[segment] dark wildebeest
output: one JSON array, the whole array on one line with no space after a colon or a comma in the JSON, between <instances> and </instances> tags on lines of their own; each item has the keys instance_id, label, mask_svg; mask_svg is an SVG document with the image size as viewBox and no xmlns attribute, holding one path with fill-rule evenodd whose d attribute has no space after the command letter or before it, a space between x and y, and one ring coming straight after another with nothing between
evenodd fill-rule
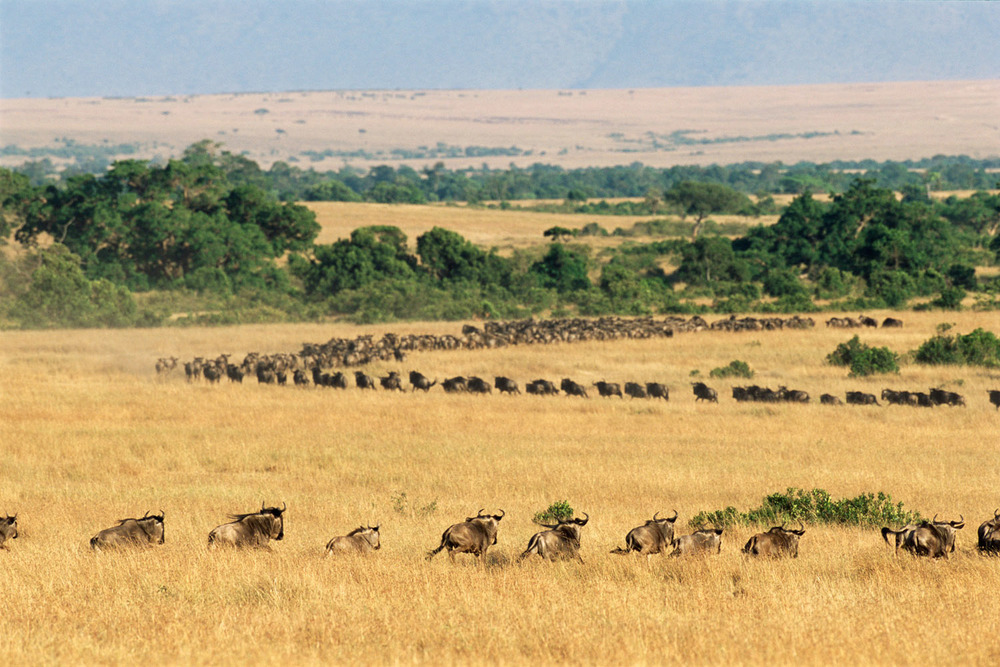
<instances>
[{"instance_id":1,"label":"dark wildebeest","mask_svg":"<svg viewBox=\"0 0 1000 667\"><path fill-rule=\"evenodd\" d=\"M445 549L453 561L455 553L470 553L479 558L485 555L488 549L497 542L498 523L506 513L501 509L499 515L492 515L484 514L481 508L475 517L467 517L463 523L454 524L443 532L440 546L427 554L427 560L432 559L436 554Z\"/></svg>"},{"instance_id":2,"label":"dark wildebeest","mask_svg":"<svg viewBox=\"0 0 1000 667\"><path fill-rule=\"evenodd\" d=\"M633 382L626 382L624 386L624 393L633 398L647 398L648 396L646 389L641 384Z\"/></svg>"},{"instance_id":3,"label":"dark wildebeest","mask_svg":"<svg viewBox=\"0 0 1000 667\"><path fill-rule=\"evenodd\" d=\"M800 390L790 390L783 386L780 386L778 391L779 399L788 402L809 403L810 397L807 392Z\"/></svg>"},{"instance_id":4,"label":"dark wildebeest","mask_svg":"<svg viewBox=\"0 0 1000 667\"><path fill-rule=\"evenodd\" d=\"M203 367L202 373L206 380L208 380L211 385L219 382L223 374L221 370L213 363L211 363Z\"/></svg>"},{"instance_id":5,"label":"dark wildebeest","mask_svg":"<svg viewBox=\"0 0 1000 667\"><path fill-rule=\"evenodd\" d=\"M597 387L599 395L603 397L609 397L617 395L619 398L623 398L622 392L619 383L609 383L602 380L593 383L594 386Z\"/></svg>"},{"instance_id":6,"label":"dark wildebeest","mask_svg":"<svg viewBox=\"0 0 1000 667\"><path fill-rule=\"evenodd\" d=\"M283 514L287 509L283 502L283 508L271 507L265 507L263 503L261 510L253 513L230 515L231 522L218 526L211 531L208 538L209 547L220 545L240 547L267 547L270 540L282 540L284 536L283 529Z\"/></svg>"},{"instance_id":7,"label":"dark wildebeest","mask_svg":"<svg viewBox=\"0 0 1000 667\"><path fill-rule=\"evenodd\" d=\"M696 402L703 400L711 402L718 402L717 394L716 390L712 389L702 382L692 383L693 392L696 397Z\"/></svg>"},{"instance_id":8,"label":"dark wildebeest","mask_svg":"<svg viewBox=\"0 0 1000 667\"><path fill-rule=\"evenodd\" d=\"M822 394L820 397L820 403L826 405L841 405L842 403L841 399L836 396L828 394Z\"/></svg>"},{"instance_id":9,"label":"dark wildebeest","mask_svg":"<svg viewBox=\"0 0 1000 667\"><path fill-rule=\"evenodd\" d=\"M988 520L980 526L977 532L978 540L977 544L978 548L981 552L993 554L1000 554L1000 509L996 509L993 519Z\"/></svg>"},{"instance_id":10,"label":"dark wildebeest","mask_svg":"<svg viewBox=\"0 0 1000 667\"><path fill-rule=\"evenodd\" d=\"M333 374L325 376L329 378L325 384L326 386L337 389L347 389L348 385L348 378L341 372L339 371Z\"/></svg>"},{"instance_id":11,"label":"dark wildebeest","mask_svg":"<svg viewBox=\"0 0 1000 667\"><path fill-rule=\"evenodd\" d=\"M402 386L401 378L398 372L394 371L390 371L387 377L379 377L379 381L384 390L392 390L403 391Z\"/></svg>"},{"instance_id":12,"label":"dark wildebeest","mask_svg":"<svg viewBox=\"0 0 1000 667\"><path fill-rule=\"evenodd\" d=\"M539 395L556 395L559 393L559 389L550 381L542 379L537 379L526 384L526 391L528 394Z\"/></svg>"},{"instance_id":13,"label":"dark wildebeest","mask_svg":"<svg viewBox=\"0 0 1000 667\"><path fill-rule=\"evenodd\" d=\"M424 375L416 371L409 371L409 381L411 385L411 391L419 389L425 392L429 391L429 389L437 383L437 380L431 381Z\"/></svg>"},{"instance_id":14,"label":"dark wildebeest","mask_svg":"<svg viewBox=\"0 0 1000 667\"><path fill-rule=\"evenodd\" d=\"M160 515L150 515L148 511L142 518L132 518L120 520L118 525L103 530L90 539L91 548L98 551L104 548L110 548L140 546L149 546L157 544L163 544L165 540L164 525L164 517L162 509Z\"/></svg>"},{"instance_id":15,"label":"dark wildebeest","mask_svg":"<svg viewBox=\"0 0 1000 667\"><path fill-rule=\"evenodd\" d=\"M17 539L18 537L17 515L16 514L12 516L8 515L0 519L0 548L5 548L5 542L9 539Z\"/></svg>"},{"instance_id":16,"label":"dark wildebeest","mask_svg":"<svg viewBox=\"0 0 1000 667\"><path fill-rule=\"evenodd\" d=\"M854 405L880 405L873 394L855 391L848 391L846 394L846 403Z\"/></svg>"},{"instance_id":17,"label":"dark wildebeest","mask_svg":"<svg viewBox=\"0 0 1000 667\"><path fill-rule=\"evenodd\" d=\"M575 558L583 564L583 559L579 556L581 528L589 521L589 515L584 512L585 519L574 518L561 519L555 524L546 524L536 521L537 524L550 529L535 534L530 539L526 549L519 558L523 559L534 553L545 559L554 560L562 558L569 559Z\"/></svg>"},{"instance_id":18,"label":"dark wildebeest","mask_svg":"<svg viewBox=\"0 0 1000 667\"><path fill-rule=\"evenodd\" d=\"M355 371L355 384L360 389L369 389L376 390L376 385L374 379L361 371Z\"/></svg>"},{"instance_id":19,"label":"dark wildebeest","mask_svg":"<svg viewBox=\"0 0 1000 667\"><path fill-rule=\"evenodd\" d=\"M876 328L874 327L878 327L878 322L874 318L863 315L859 315L858 320L862 326Z\"/></svg>"},{"instance_id":20,"label":"dark wildebeest","mask_svg":"<svg viewBox=\"0 0 1000 667\"><path fill-rule=\"evenodd\" d=\"M329 556L335 553L340 554L344 553L365 555L380 548L380 539L379 526L360 526L344 536L334 537L327 543L324 556Z\"/></svg>"},{"instance_id":21,"label":"dark wildebeest","mask_svg":"<svg viewBox=\"0 0 1000 667\"><path fill-rule=\"evenodd\" d=\"M900 319L888 317L883 320L882 325L883 328L888 327L902 327L904 323Z\"/></svg>"},{"instance_id":22,"label":"dark wildebeest","mask_svg":"<svg viewBox=\"0 0 1000 667\"><path fill-rule=\"evenodd\" d=\"M295 369L293 372L293 383L297 386L305 386L309 384L309 379L307 373L302 369Z\"/></svg>"},{"instance_id":23,"label":"dark wildebeest","mask_svg":"<svg viewBox=\"0 0 1000 667\"><path fill-rule=\"evenodd\" d=\"M994 405L997 410L1000 410L1000 390L987 390L989 398L989 402Z\"/></svg>"},{"instance_id":24,"label":"dark wildebeest","mask_svg":"<svg viewBox=\"0 0 1000 667\"><path fill-rule=\"evenodd\" d=\"M483 394L492 393L492 387L484 379L474 376L468 378L466 385L466 390L471 393L476 393Z\"/></svg>"},{"instance_id":25,"label":"dark wildebeest","mask_svg":"<svg viewBox=\"0 0 1000 667\"><path fill-rule=\"evenodd\" d=\"M800 520L801 530L786 529L784 524L779 527L773 527L767 532L753 535L743 548L743 553L750 555L766 557L779 557L790 556L797 559L799 540L806 530Z\"/></svg>"},{"instance_id":26,"label":"dark wildebeest","mask_svg":"<svg viewBox=\"0 0 1000 667\"><path fill-rule=\"evenodd\" d=\"M651 555L659 553L666 554L668 546L672 545L674 534L674 524L677 519L678 515L676 509L673 517L658 518L658 511L651 520L647 520L644 525L633 528L625 537L626 548L618 547L610 553L617 554L627 554L633 551L640 555L647 555L647 560Z\"/></svg>"},{"instance_id":27,"label":"dark wildebeest","mask_svg":"<svg viewBox=\"0 0 1000 667\"><path fill-rule=\"evenodd\" d=\"M923 521L918 524L909 524L898 531L887 527L882 527L881 533L885 543L890 544L888 536L893 534L896 553L901 548L915 555L935 558L948 557L948 553L954 552L956 532L964 527L964 516L958 521L945 522L937 520L936 515L932 521Z\"/></svg>"},{"instance_id":28,"label":"dark wildebeest","mask_svg":"<svg viewBox=\"0 0 1000 667\"><path fill-rule=\"evenodd\" d=\"M662 398L665 400L669 400L669 389L665 384L659 383L646 383L646 389L647 393L650 398Z\"/></svg>"},{"instance_id":29,"label":"dark wildebeest","mask_svg":"<svg viewBox=\"0 0 1000 667\"><path fill-rule=\"evenodd\" d=\"M562 379L560 387L564 394L571 396L577 396L586 398L588 397L584 386L577 383L568 378Z\"/></svg>"},{"instance_id":30,"label":"dark wildebeest","mask_svg":"<svg viewBox=\"0 0 1000 667\"><path fill-rule=\"evenodd\" d=\"M226 374L230 382L242 383L244 376L244 372L242 368L234 364L227 364L226 369Z\"/></svg>"},{"instance_id":31,"label":"dark wildebeest","mask_svg":"<svg viewBox=\"0 0 1000 667\"><path fill-rule=\"evenodd\" d=\"M521 394L517 382L509 378L502 376L495 376L494 386L500 393L517 394Z\"/></svg>"},{"instance_id":32,"label":"dark wildebeest","mask_svg":"<svg viewBox=\"0 0 1000 667\"><path fill-rule=\"evenodd\" d=\"M721 552L721 536L724 530L723 528L714 528L710 529L700 529L691 534L678 537L672 543L674 550L668 555L675 557L712 554L717 554Z\"/></svg>"},{"instance_id":33,"label":"dark wildebeest","mask_svg":"<svg viewBox=\"0 0 1000 667\"><path fill-rule=\"evenodd\" d=\"M442 382L442 387L446 393L457 393L466 391L466 379L461 376L455 376L457 377L447 379Z\"/></svg>"},{"instance_id":34,"label":"dark wildebeest","mask_svg":"<svg viewBox=\"0 0 1000 667\"><path fill-rule=\"evenodd\" d=\"M960 406L965 407L966 403L964 397L957 393L936 388L932 388L929 392L930 400L936 405Z\"/></svg>"}]
</instances>

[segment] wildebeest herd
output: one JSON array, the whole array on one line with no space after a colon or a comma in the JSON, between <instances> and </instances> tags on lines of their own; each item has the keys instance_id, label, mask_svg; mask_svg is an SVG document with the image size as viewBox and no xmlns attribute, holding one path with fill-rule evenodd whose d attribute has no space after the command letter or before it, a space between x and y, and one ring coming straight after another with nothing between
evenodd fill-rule
<instances>
[{"instance_id":1,"label":"wildebeest herd","mask_svg":"<svg viewBox=\"0 0 1000 667\"><path fill-rule=\"evenodd\" d=\"M649 557L660 554L676 557L717 554L721 552L723 527L701 528L687 535L675 536L674 524L679 516L675 509L673 516L659 516L659 512L626 534L624 547L616 547L610 553L618 555L634 554ZM270 541L283 541L285 504L280 507L268 507L263 502L259 511L229 515L229 521L214 528L208 534L208 547L269 548ZM956 550L956 535L965 525L964 516L955 521L939 520L936 514L933 519L909 524L900 529L882 527L882 539L898 552L901 548L916 556L945 558ZM488 514L481 508L476 515L451 525L443 532L439 545L427 554L428 561L444 550L453 561L456 554L467 553L481 559L498 541L499 524L507 513ZM585 511L582 517L561 517L550 523L536 518L531 521L546 529L532 535L519 560L535 555L544 560L583 560L580 554L582 529L591 519ZM160 545L165 544L164 513L120 520L116 525L100 531L89 541L93 551ZM784 524L751 536L741 551L748 556L771 557L798 557L800 539L806 531L802 522L798 528L789 528ZM325 545L324 556L343 554L366 555L381 548L380 526L362 525L343 536L334 537ZM1000 509L996 509L993 517L983 522L977 532L977 550L984 555L1000 555ZM0 548L7 548L7 539L18 539L17 514L0 518Z\"/></svg>"}]
</instances>

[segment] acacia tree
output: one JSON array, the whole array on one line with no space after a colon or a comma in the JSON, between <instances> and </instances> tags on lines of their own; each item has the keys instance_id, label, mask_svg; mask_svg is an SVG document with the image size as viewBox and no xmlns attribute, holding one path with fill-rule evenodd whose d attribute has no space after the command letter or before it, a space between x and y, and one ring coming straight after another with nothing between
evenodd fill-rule
<instances>
[{"instance_id":1,"label":"acacia tree","mask_svg":"<svg viewBox=\"0 0 1000 667\"><path fill-rule=\"evenodd\" d=\"M692 215L696 218L692 234L693 239L698 237L704 218L708 215L714 213L735 213L752 207L752 203L746 195L727 186L714 183L684 181L672 187L664 196L666 201L679 207L682 212L682 216Z\"/></svg>"}]
</instances>

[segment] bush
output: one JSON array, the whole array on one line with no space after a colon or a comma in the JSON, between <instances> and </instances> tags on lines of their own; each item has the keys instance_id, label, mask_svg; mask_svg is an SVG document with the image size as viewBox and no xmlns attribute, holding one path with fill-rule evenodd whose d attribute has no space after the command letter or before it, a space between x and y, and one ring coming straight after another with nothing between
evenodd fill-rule
<instances>
[{"instance_id":1,"label":"bush","mask_svg":"<svg viewBox=\"0 0 1000 667\"><path fill-rule=\"evenodd\" d=\"M922 519L918 512L904 509L902 502L894 504L891 496L882 492L862 494L853 498L834 499L827 491L815 488L809 491L789 486L785 493L776 492L765 497L761 506L742 513L731 506L721 510L700 512L691 519L690 525L695 528L706 526L730 527L736 525L778 525L799 520L808 523L814 523L869 526L901 525Z\"/></svg>"},{"instance_id":2,"label":"bush","mask_svg":"<svg viewBox=\"0 0 1000 667\"><path fill-rule=\"evenodd\" d=\"M877 348L861 343L857 334L849 342L840 344L826 359L830 365L850 367L850 376L865 376L877 373L899 373L898 355L886 347Z\"/></svg>"},{"instance_id":3,"label":"bush","mask_svg":"<svg viewBox=\"0 0 1000 667\"><path fill-rule=\"evenodd\" d=\"M746 362L738 360L733 360L726 366L713 369L710 373L710 377L717 378L739 377L748 379L753 377L754 373L750 368Z\"/></svg>"},{"instance_id":4,"label":"bush","mask_svg":"<svg viewBox=\"0 0 1000 667\"><path fill-rule=\"evenodd\" d=\"M921 344L914 354L914 358L917 363L933 365L953 364L958 365L976 365L991 368L1000 367L1000 340L992 333L978 328L969 334L949 336L942 332Z\"/></svg>"},{"instance_id":5,"label":"bush","mask_svg":"<svg viewBox=\"0 0 1000 667\"><path fill-rule=\"evenodd\" d=\"M534 521L540 523L550 523L571 519L575 512L566 500L553 502L547 509L537 512L534 516Z\"/></svg>"}]
</instances>

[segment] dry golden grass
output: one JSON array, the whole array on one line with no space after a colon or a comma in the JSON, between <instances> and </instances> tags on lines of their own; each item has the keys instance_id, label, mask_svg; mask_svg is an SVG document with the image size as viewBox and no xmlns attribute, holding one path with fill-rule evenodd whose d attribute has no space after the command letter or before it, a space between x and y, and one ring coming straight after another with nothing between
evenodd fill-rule
<instances>
[{"instance_id":1,"label":"dry golden grass","mask_svg":"<svg viewBox=\"0 0 1000 667\"><path fill-rule=\"evenodd\" d=\"M370 372L417 369L431 376L507 374L522 383L535 377L668 382L671 402L554 398L367 392L224 385L212 387L153 377L156 357L297 350L301 342L385 331L454 333L460 325L452 323L365 327L296 325L187 330L16 332L0 333L1 511L18 512L22 535L0 554L5 575L0 631L8 664L153 663L731 663L998 663L1000 561L974 554L975 528L997 505L997 415L984 394L1000 380L982 369L905 367L899 377L852 381L821 362L824 355L853 333L819 328L804 332L701 333L660 340L414 354L403 365L381 364ZM658 510L678 509L680 531L698 510L756 506L764 495L790 486L825 488L837 497L882 490L925 514L965 515L955 556L939 563L892 555L875 530L809 526L797 560L752 563L738 553L752 529L727 532L721 556L699 561L640 560L609 555L628 530ZM721 380L719 405L694 404L688 384L691 369L707 371L738 357L757 371L755 383L842 394L846 389L919 388L943 384L967 395L968 409L928 409L736 405ZM515 562L534 530L533 513L562 498L593 518L582 534L584 564ZM230 512L248 511L264 500L288 503L285 539L264 552L207 552L206 533ZM467 556L423 560L446 526L482 508L506 510L498 541L481 568ZM166 514L166 545L137 553L90 553L87 540L117 519L163 508ZM905 352L930 336L941 320L1000 330L997 314L904 314L904 329L860 332L864 340ZM322 560L322 547L329 538L368 521L382 523L383 549L369 559Z\"/></svg>"}]
</instances>

